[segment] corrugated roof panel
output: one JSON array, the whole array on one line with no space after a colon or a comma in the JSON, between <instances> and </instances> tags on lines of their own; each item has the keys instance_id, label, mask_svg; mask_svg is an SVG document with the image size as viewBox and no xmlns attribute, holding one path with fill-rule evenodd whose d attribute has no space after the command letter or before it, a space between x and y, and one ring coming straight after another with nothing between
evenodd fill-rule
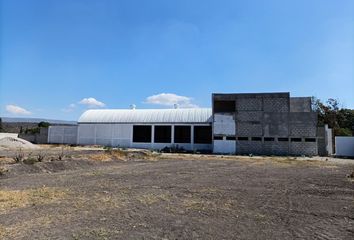
<instances>
[{"instance_id":1,"label":"corrugated roof panel","mask_svg":"<svg viewBox=\"0 0 354 240\"><path fill-rule=\"evenodd\" d=\"M81 123L208 123L212 121L212 108L192 108L190 109L101 109L89 110L83 113L77 122Z\"/></svg>"}]
</instances>

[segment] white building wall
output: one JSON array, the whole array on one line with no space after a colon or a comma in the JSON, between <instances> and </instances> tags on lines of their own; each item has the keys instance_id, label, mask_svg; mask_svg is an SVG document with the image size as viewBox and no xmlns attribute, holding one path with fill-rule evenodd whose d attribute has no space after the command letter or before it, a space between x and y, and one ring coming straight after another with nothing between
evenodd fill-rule
<instances>
[{"instance_id":1,"label":"white building wall","mask_svg":"<svg viewBox=\"0 0 354 240\"><path fill-rule=\"evenodd\" d=\"M48 133L48 143L59 144L77 144L77 136L78 126L49 126Z\"/></svg>"},{"instance_id":2,"label":"white building wall","mask_svg":"<svg viewBox=\"0 0 354 240\"><path fill-rule=\"evenodd\" d=\"M336 153L337 156L341 156L354 157L354 137L335 137L335 141Z\"/></svg>"},{"instance_id":3,"label":"white building wall","mask_svg":"<svg viewBox=\"0 0 354 240\"><path fill-rule=\"evenodd\" d=\"M333 143L332 145L333 140L332 135L332 129L329 128L327 124L325 126L325 138L326 150L328 155L332 155L333 153Z\"/></svg>"},{"instance_id":4,"label":"white building wall","mask_svg":"<svg viewBox=\"0 0 354 240\"><path fill-rule=\"evenodd\" d=\"M77 144L82 145L100 145L118 147L127 147L149 149L162 149L166 147L173 147L177 145L184 148L186 150L212 150L212 144L193 144L194 138L193 140L194 134L193 127L191 129L191 143L174 143L174 124L122 124L79 124L78 129ZM147 125L152 126L152 138L151 143L133 143L133 125ZM154 143L154 126L156 125L160 126L163 125L172 126L171 143ZM195 124L198 126L209 125L207 124ZM178 125L189 125L187 124L175 124ZM190 126L193 126L191 123Z\"/></svg>"},{"instance_id":5,"label":"white building wall","mask_svg":"<svg viewBox=\"0 0 354 240\"><path fill-rule=\"evenodd\" d=\"M132 135L132 124L79 124L78 131L78 144L81 145L96 145L94 144L101 145L118 147L131 147Z\"/></svg>"},{"instance_id":6,"label":"white building wall","mask_svg":"<svg viewBox=\"0 0 354 240\"><path fill-rule=\"evenodd\" d=\"M234 154L236 151L236 140L226 140L226 136L235 136L236 132L236 124L235 122L234 115L230 114L222 113L224 114L216 114L214 115L213 124L213 136L215 135L222 136L224 140L213 140L213 152L215 153L219 153Z\"/></svg>"},{"instance_id":7,"label":"white building wall","mask_svg":"<svg viewBox=\"0 0 354 240\"><path fill-rule=\"evenodd\" d=\"M236 128L234 116L230 114L231 115L225 114L216 114L214 115L213 130L213 134L216 135L223 135L234 136L236 132Z\"/></svg>"},{"instance_id":8,"label":"white building wall","mask_svg":"<svg viewBox=\"0 0 354 240\"><path fill-rule=\"evenodd\" d=\"M236 152L236 144L234 140L228 140L224 139L222 140L214 140L213 142L214 146L213 147L213 152L216 153L220 153L235 154Z\"/></svg>"}]
</instances>

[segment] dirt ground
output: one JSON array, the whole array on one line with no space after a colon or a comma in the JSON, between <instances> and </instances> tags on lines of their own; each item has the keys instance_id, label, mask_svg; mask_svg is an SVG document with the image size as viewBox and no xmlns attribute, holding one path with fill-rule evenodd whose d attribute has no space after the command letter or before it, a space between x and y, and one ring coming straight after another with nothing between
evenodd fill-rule
<instances>
[{"instance_id":1,"label":"dirt ground","mask_svg":"<svg viewBox=\"0 0 354 240\"><path fill-rule=\"evenodd\" d=\"M27 163L13 163L12 152L0 152L0 219L0 239L354 239L354 181L347 176L354 170L354 161L327 161L314 158L308 159L260 157L223 156L176 154L162 154L145 151L108 151L84 149L75 149L67 150L65 158L58 160L59 148L52 148L43 162ZM26 153L30 157L37 155Z\"/></svg>"}]
</instances>

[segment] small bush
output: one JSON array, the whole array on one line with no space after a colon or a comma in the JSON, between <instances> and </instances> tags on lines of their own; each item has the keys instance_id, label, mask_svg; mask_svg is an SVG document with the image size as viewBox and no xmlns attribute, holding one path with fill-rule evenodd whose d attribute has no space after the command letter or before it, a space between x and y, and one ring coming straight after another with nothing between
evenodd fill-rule
<instances>
[{"instance_id":1,"label":"small bush","mask_svg":"<svg viewBox=\"0 0 354 240\"><path fill-rule=\"evenodd\" d=\"M348 175L346 176L349 178L354 179L354 170Z\"/></svg>"},{"instance_id":2,"label":"small bush","mask_svg":"<svg viewBox=\"0 0 354 240\"><path fill-rule=\"evenodd\" d=\"M186 153L186 150L184 148L177 145L174 145L170 147L166 147L160 150L161 152L166 153Z\"/></svg>"},{"instance_id":3,"label":"small bush","mask_svg":"<svg viewBox=\"0 0 354 240\"><path fill-rule=\"evenodd\" d=\"M24 130L25 134L35 134L40 133L40 128L38 127L34 127L36 128L26 128L25 132Z\"/></svg>"},{"instance_id":4,"label":"small bush","mask_svg":"<svg viewBox=\"0 0 354 240\"><path fill-rule=\"evenodd\" d=\"M104 152L111 153L113 149L111 149L113 148L109 146L105 146L102 148L106 151Z\"/></svg>"},{"instance_id":5,"label":"small bush","mask_svg":"<svg viewBox=\"0 0 354 240\"><path fill-rule=\"evenodd\" d=\"M36 155L38 156L36 157L38 162L42 162L45 158L46 157L46 153L44 152L40 152Z\"/></svg>"},{"instance_id":6,"label":"small bush","mask_svg":"<svg viewBox=\"0 0 354 240\"><path fill-rule=\"evenodd\" d=\"M23 163L31 165L35 164L35 163L39 161L35 158L30 157L28 158L23 160Z\"/></svg>"},{"instance_id":7,"label":"small bush","mask_svg":"<svg viewBox=\"0 0 354 240\"><path fill-rule=\"evenodd\" d=\"M64 159L65 155L65 148L63 147L61 147L61 150L58 155L58 160L60 161Z\"/></svg>"},{"instance_id":8,"label":"small bush","mask_svg":"<svg viewBox=\"0 0 354 240\"><path fill-rule=\"evenodd\" d=\"M7 171L8 173L8 169L4 168L5 167L0 167L0 176L4 175Z\"/></svg>"},{"instance_id":9,"label":"small bush","mask_svg":"<svg viewBox=\"0 0 354 240\"><path fill-rule=\"evenodd\" d=\"M15 152L15 154L13 158L17 164L18 163L21 162L24 158L25 154L23 152L21 148L19 150Z\"/></svg>"}]
</instances>

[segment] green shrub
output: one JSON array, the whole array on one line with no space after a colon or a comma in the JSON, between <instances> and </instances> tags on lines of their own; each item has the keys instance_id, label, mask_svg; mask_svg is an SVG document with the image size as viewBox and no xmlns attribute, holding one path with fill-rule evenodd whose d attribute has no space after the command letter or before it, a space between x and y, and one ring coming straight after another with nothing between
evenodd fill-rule
<instances>
[{"instance_id":1,"label":"green shrub","mask_svg":"<svg viewBox=\"0 0 354 240\"><path fill-rule=\"evenodd\" d=\"M48 122L41 121L43 122L39 122L38 125L39 128L43 127L44 128L48 128L50 125L50 123Z\"/></svg>"},{"instance_id":2,"label":"green shrub","mask_svg":"<svg viewBox=\"0 0 354 240\"><path fill-rule=\"evenodd\" d=\"M111 153L113 149L112 147L108 146L104 146L103 148L106 152Z\"/></svg>"}]
</instances>

